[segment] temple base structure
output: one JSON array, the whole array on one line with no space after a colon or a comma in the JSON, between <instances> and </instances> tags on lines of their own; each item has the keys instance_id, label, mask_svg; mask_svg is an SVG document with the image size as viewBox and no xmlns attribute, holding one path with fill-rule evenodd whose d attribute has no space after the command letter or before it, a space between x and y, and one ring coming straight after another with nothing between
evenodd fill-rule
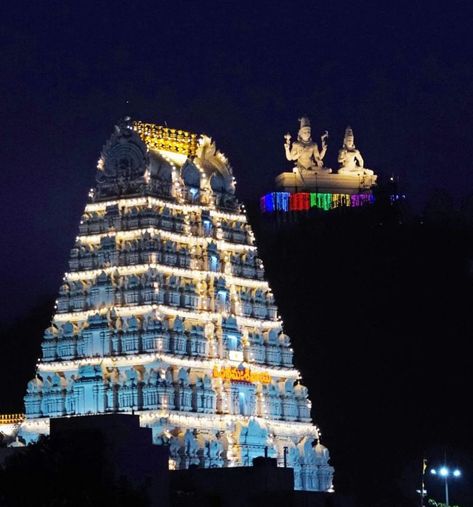
<instances>
[{"instance_id":1,"label":"temple base structure","mask_svg":"<svg viewBox=\"0 0 473 507\"><path fill-rule=\"evenodd\" d=\"M277 188L291 193L298 192L309 192L339 194L347 194L351 195L356 194L365 193L371 189L376 183L377 176L368 174L356 173L352 175L342 174L336 174L325 171L318 172L314 171L304 171L294 168L292 172L283 172L278 175L275 180Z\"/></svg>"}]
</instances>

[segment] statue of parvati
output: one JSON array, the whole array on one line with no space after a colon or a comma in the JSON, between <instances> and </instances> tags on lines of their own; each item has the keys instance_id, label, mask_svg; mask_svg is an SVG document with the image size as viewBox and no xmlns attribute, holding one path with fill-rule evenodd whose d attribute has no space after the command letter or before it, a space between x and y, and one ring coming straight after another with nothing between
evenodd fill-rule
<instances>
[{"instance_id":1,"label":"statue of parvati","mask_svg":"<svg viewBox=\"0 0 473 507\"><path fill-rule=\"evenodd\" d=\"M339 174L354 175L373 175L374 171L364 168L364 161L359 150L355 148L353 131L349 125L346 129L342 148L339 150L338 159L340 166L338 172Z\"/></svg>"}]
</instances>

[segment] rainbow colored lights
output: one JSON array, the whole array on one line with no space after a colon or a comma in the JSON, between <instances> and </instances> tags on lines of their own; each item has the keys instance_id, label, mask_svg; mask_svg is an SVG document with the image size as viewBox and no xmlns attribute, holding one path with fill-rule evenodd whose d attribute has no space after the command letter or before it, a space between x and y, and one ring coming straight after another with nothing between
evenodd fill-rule
<instances>
[{"instance_id":1,"label":"rainbow colored lights","mask_svg":"<svg viewBox=\"0 0 473 507\"><path fill-rule=\"evenodd\" d=\"M288 212L289 211L305 211L311 208L319 208L324 210L328 210L340 207L358 207L374 203L374 197L371 193L357 194L315 193L301 192L297 193L283 192L272 192L261 197L260 202L261 211L268 213L280 211Z\"/></svg>"}]
</instances>

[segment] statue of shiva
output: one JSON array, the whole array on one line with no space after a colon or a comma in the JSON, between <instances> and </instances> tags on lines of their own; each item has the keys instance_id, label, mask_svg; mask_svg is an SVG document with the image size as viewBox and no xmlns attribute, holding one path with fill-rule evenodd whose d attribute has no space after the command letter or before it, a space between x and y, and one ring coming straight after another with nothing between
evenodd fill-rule
<instances>
[{"instance_id":1,"label":"statue of shiva","mask_svg":"<svg viewBox=\"0 0 473 507\"><path fill-rule=\"evenodd\" d=\"M299 119L300 125L297 141L294 141L291 147L291 136L289 133L284 136L286 140L284 147L287 160L292 161L296 161L296 165L299 170L314 171L318 172L322 171L327 172L331 172L331 170L323 166L323 159L327 150L327 145L326 141L328 136L327 130L321 137L321 150L318 146L312 139L310 121L306 116Z\"/></svg>"}]
</instances>

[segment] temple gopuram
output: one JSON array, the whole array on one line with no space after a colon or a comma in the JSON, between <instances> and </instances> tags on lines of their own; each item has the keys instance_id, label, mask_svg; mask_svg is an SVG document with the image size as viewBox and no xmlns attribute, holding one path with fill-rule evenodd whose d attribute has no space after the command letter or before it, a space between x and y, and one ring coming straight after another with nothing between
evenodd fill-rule
<instances>
[{"instance_id":1,"label":"temple gopuram","mask_svg":"<svg viewBox=\"0 0 473 507\"><path fill-rule=\"evenodd\" d=\"M297 140L291 143L291 134L286 134L284 148L287 161L296 163L290 172L282 172L276 178L275 182L277 190L266 194L260 198L260 207L262 212L267 214L306 211L315 208L326 210L342 207L358 207L370 204L374 201L373 191L377 178L372 169L367 169L364 165L364 160L359 150L355 147L353 131L350 126L346 128L342 146L339 151L337 159L340 168L335 172L324 165L324 158L328 148L327 144L328 132L325 131L320 140L320 147L312 138L310 121L307 117L299 118L300 125Z\"/></svg>"},{"instance_id":2,"label":"temple gopuram","mask_svg":"<svg viewBox=\"0 0 473 507\"><path fill-rule=\"evenodd\" d=\"M119 413L138 414L141 426L151 428L154 444L169 446L169 469L251 466L254 458L261 456L276 458L278 465L293 467L296 490L332 491L333 468L329 464L329 452L320 442L320 432L311 419L311 403L299 372L293 365L293 348L285 332L256 247L253 232L235 195L235 181L230 163L209 137L125 118L117 127L104 147L98 162L96 185L89 194L51 321L43 336L42 355L24 398L26 419L11 422L19 425L18 436L26 444L49 432L51 418ZM295 187L300 175L360 181L358 176L325 174L319 163L323 158L324 148L318 154L301 133L301 144L286 145L287 155L302 168L298 173L282 173L280 184ZM319 169L304 166L312 159Z\"/></svg>"}]
</instances>

